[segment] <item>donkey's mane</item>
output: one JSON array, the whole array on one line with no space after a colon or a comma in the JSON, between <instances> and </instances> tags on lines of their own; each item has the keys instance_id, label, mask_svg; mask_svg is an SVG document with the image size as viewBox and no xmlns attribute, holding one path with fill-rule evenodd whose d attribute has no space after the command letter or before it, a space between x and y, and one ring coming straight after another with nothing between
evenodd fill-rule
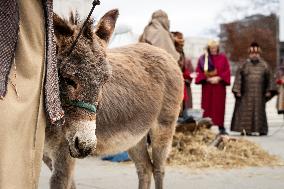
<instances>
[{"instance_id":1,"label":"donkey's mane","mask_svg":"<svg viewBox=\"0 0 284 189\"><path fill-rule=\"evenodd\" d=\"M78 11L71 11L69 15L69 17L68 22L73 25L79 25L83 22L82 21L79 15Z\"/></svg>"},{"instance_id":2,"label":"donkey's mane","mask_svg":"<svg viewBox=\"0 0 284 189\"><path fill-rule=\"evenodd\" d=\"M71 11L67 20L66 18L65 21L67 21L70 25L81 26L82 26L86 18L82 19L84 18L81 18L78 12L79 11ZM87 25L93 25L93 24L95 20L94 18L90 18L87 23Z\"/></svg>"}]
</instances>

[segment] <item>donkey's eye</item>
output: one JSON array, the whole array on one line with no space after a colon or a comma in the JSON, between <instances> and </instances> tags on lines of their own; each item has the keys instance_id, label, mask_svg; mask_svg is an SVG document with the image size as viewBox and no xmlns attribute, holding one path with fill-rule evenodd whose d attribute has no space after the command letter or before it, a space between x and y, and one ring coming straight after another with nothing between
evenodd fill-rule
<instances>
[{"instance_id":1,"label":"donkey's eye","mask_svg":"<svg viewBox=\"0 0 284 189\"><path fill-rule=\"evenodd\" d=\"M64 78L65 81L67 85L69 85L75 88L77 88L77 85L75 81L71 79L67 78Z\"/></svg>"}]
</instances>

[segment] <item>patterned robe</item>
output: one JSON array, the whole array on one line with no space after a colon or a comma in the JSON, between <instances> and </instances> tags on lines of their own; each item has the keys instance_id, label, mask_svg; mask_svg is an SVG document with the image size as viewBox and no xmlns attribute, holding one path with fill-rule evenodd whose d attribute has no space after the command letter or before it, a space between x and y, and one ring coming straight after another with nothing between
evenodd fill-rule
<instances>
[{"instance_id":1,"label":"patterned robe","mask_svg":"<svg viewBox=\"0 0 284 189\"><path fill-rule=\"evenodd\" d=\"M57 123L55 122L60 121L64 113L61 104L59 95L58 72L57 66L56 51L54 39L53 24L53 0L41 0L44 9L45 33L45 72L44 99L44 103L48 120L52 123ZM4 99L7 93L8 79L15 56L17 46L19 29L20 21L18 0L0 0L0 67L0 100ZM25 1L25 3L30 3L29 1Z\"/></svg>"},{"instance_id":2,"label":"patterned robe","mask_svg":"<svg viewBox=\"0 0 284 189\"><path fill-rule=\"evenodd\" d=\"M265 94L269 92L273 95L276 93L276 88L274 80L270 69L268 65L264 60L260 59L258 63L253 63L249 60L242 64L237 71L235 81L232 90L234 94L240 93L242 97L236 97L236 101L231 126L231 130L233 131L250 133L255 132L262 134L268 134L268 127L266 114L265 109L266 103L271 97L267 98Z\"/></svg>"}]
</instances>

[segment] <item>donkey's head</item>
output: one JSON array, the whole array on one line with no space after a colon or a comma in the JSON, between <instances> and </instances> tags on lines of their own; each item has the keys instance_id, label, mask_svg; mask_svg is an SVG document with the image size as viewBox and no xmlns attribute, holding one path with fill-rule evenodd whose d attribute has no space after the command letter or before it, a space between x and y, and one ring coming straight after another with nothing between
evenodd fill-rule
<instances>
[{"instance_id":1,"label":"donkey's head","mask_svg":"<svg viewBox=\"0 0 284 189\"><path fill-rule=\"evenodd\" d=\"M57 54L60 82L60 89L62 102L66 117L65 116L64 133L69 145L71 156L79 158L89 155L96 146L96 108L100 100L102 86L108 79L111 73L111 69L106 57L106 47L113 32L118 14L118 10L112 10L105 14L98 23L95 29L93 26L93 20L89 21L71 53L70 52L71 47L81 29L83 24L73 15L71 15L69 20L64 20L55 14L54 17L54 30L57 48Z\"/></svg>"}]
</instances>

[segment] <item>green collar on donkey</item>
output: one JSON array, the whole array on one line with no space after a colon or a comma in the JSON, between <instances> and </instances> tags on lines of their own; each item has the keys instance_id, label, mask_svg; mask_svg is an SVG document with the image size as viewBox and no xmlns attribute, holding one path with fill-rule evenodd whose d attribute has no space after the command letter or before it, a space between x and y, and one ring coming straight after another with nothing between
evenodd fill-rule
<instances>
[{"instance_id":1,"label":"green collar on donkey","mask_svg":"<svg viewBox=\"0 0 284 189\"><path fill-rule=\"evenodd\" d=\"M77 107L88 110L89 112L96 113L97 107L96 109L96 105L92 104L77 100L70 100L72 101L67 101L67 104Z\"/></svg>"}]
</instances>

